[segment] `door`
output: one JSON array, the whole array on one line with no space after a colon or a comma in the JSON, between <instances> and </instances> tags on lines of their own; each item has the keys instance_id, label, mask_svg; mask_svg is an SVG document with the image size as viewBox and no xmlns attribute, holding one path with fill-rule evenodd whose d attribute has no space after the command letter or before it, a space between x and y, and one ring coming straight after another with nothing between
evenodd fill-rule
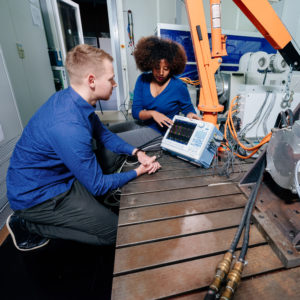
<instances>
[{"instance_id":1,"label":"door","mask_svg":"<svg viewBox=\"0 0 300 300\"><path fill-rule=\"evenodd\" d=\"M66 53L76 45L84 43L81 21L79 5L73 1L67 0L40 0L40 2L43 19L48 45L49 53L54 79L56 90L59 90L68 87L68 80L64 65L66 57Z\"/></svg>"},{"instance_id":2,"label":"door","mask_svg":"<svg viewBox=\"0 0 300 300\"><path fill-rule=\"evenodd\" d=\"M67 0L54 0L54 15L57 25L59 42L62 52L63 58L63 62L66 57L66 53L70 50L75 46L79 44L83 44L84 42L81 21L79 5L73 1Z\"/></svg>"}]
</instances>

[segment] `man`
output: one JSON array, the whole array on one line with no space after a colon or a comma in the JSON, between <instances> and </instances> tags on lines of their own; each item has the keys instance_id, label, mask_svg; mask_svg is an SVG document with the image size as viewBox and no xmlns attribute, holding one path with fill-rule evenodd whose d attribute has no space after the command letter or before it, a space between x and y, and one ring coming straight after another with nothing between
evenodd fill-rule
<instances>
[{"instance_id":1,"label":"man","mask_svg":"<svg viewBox=\"0 0 300 300\"><path fill-rule=\"evenodd\" d=\"M15 148L7 174L7 194L10 205L14 212L7 220L7 226L11 234L16 247L23 251L35 249L43 246L48 243L49 238L56 238L69 239L97 245L109 245L115 243L117 226L117 216L96 199L125 184L136 177L146 173L153 173L160 168L160 164L155 161L156 157L150 157L138 149L128 144L104 127L95 113L95 104L99 99L106 100L110 98L113 89L116 85L112 63L112 57L104 51L88 45L78 45L67 54L66 65L70 80L71 88L55 93L35 114L29 122ZM141 164L134 170L126 172L104 175L93 150L93 139L113 152L130 155L136 155L138 160Z\"/></svg>"}]
</instances>

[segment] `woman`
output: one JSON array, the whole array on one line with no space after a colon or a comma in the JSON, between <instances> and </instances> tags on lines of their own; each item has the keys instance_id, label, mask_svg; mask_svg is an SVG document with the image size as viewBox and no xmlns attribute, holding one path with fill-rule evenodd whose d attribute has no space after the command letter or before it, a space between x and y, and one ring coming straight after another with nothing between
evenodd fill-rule
<instances>
[{"instance_id":1,"label":"woman","mask_svg":"<svg viewBox=\"0 0 300 300\"><path fill-rule=\"evenodd\" d=\"M138 78L135 86L132 110L132 115L137 121L128 122L114 125L109 127L110 130L116 133L126 141L137 147L154 150L154 146L159 147L162 137L169 126L173 124L172 119L175 115L181 113L190 118L197 119L202 119L196 113L191 102L190 96L185 83L175 77L183 72L185 68L187 58L183 47L179 44L173 41L153 36L140 39L133 54L137 65L138 69L143 72Z\"/></svg>"},{"instance_id":2,"label":"woman","mask_svg":"<svg viewBox=\"0 0 300 300\"><path fill-rule=\"evenodd\" d=\"M172 123L172 118L180 112L190 118L201 119L197 116L191 101L190 96L185 83L175 77L184 71L186 63L186 55L183 47L179 44L170 40L166 40L153 36L142 38L138 43L134 52L134 56L136 61L137 67L143 72L138 78L135 86L132 113L134 118L139 120L146 121L147 125L162 134L163 134Z\"/></svg>"}]
</instances>

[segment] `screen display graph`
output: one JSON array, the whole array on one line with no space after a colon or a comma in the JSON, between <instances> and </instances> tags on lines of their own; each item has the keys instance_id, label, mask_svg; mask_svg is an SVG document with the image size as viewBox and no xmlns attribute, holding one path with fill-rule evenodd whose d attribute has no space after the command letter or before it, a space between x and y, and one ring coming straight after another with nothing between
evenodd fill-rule
<instances>
[{"instance_id":1,"label":"screen display graph","mask_svg":"<svg viewBox=\"0 0 300 300\"><path fill-rule=\"evenodd\" d=\"M166 138L167 139L181 143L185 145L187 145L197 125L196 124L183 121L179 120L175 120L175 121L170 130Z\"/></svg>"}]
</instances>

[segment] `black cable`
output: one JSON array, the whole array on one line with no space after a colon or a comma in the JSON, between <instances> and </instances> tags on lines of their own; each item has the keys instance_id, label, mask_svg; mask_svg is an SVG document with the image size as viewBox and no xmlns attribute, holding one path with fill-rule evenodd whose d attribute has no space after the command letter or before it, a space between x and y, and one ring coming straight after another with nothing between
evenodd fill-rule
<instances>
[{"instance_id":1,"label":"black cable","mask_svg":"<svg viewBox=\"0 0 300 300\"><path fill-rule=\"evenodd\" d=\"M245 222L247 218L250 205L251 204L249 200L248 200L245 207L241 221L235 235L233 239L230 247L228 251L232 252L233 253L235 252L237 245L240 239L240 237L244 228Z\"/></svg>"},{"instance_id":2,"label":"black cable","mask_svg":"<svg viewBox=\"0 0 300 300\"><path fill-rule=\"evenodd\" d=\"M264 158L261 163L258 179L252 191L248 201L250 204L248 210L248 212L245 227L245 231L242 248L239 258L240 261L244 261L248 248L249 241L250 221L252 213L252 212L255 202L258 192L259 187L262 181L263 175L265 169L266 163L266 158Z\"/></svg>"},{"instance_id":3,"label":"black cable","mask_svg":"<svg viewBox=\"0 0 300 300\"><path fill-rule=\"evenodd\" d=\"M139 149L144 150L142 149L154 142L162 138L162 136L157 136L159 137L156 137L142 145L138 147Z\"/></svg>"}]
</instances>

